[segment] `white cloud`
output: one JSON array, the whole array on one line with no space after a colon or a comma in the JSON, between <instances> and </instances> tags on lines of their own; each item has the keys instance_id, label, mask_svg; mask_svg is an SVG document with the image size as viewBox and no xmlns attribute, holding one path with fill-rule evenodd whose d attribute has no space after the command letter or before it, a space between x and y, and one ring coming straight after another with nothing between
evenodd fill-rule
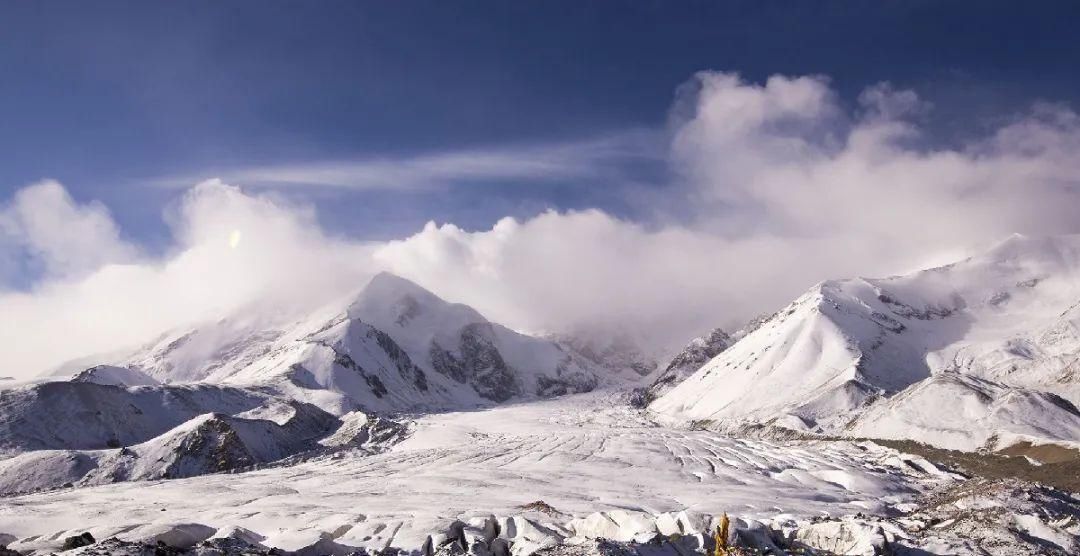
<instances>
[{"instance_id":1,"label":"white cloud","mask_svg":"<svg viewBox=\"0 0 1080 556\"><path fill-rule=\"evenodd\" d=\"M393 269L521 328L549 329L591 319L623 322L649 331L660 344L681 341L711 325L734 326L757 313L775 309L817 281L837 276L891 274L938 263L1015 233L1050 234L1080 232L1080 125L1075 114L1061 107L1039 106L988 136L951 148L927 147L913 116L925 115L929 107L913 93L881 84L864 91L857 112L846 112L824 77L773 77L761 85L746 83L734 74L701 73L675 110L671 159L686 181L677 191L693 217L683 222L642 225L617 220L601 212L546 213L525 222L502 220L490 231L467 233L451 225L429 226L414 236L385 246L376 256Z\"/></svg>"},{"instance_id":2,"label":"white cloud","mask_svg":"<svg viewBox=\"0 0 1080 556\"><path fill-rule=\"evenodd\" d=\"M644 332L658 344L678 343L712 325L733 326L758 313L775 309L823 278L903 272L1015 233L1048 234L1080 231L1080 117L1062 106L1040 105L984 136L953 147L933 146L917 122L934 114L914 93L879 84L864 91L855 110L846 109L823 77L773 77L763 84L746 83L734 74L704 73L677 99L669 158L681 181L664 190L690 216L680 221L631 222L597 210L543 213L527 220L502 219L489 230L473 231L432 223L409 238L377 244L330 237L319 228L312 210L266 194L253 196L214 181L188 191L169 214L176 245L165 257L135 259L138 250L117 239L116 228L100 205L74 205L55 184L44 201L25 203L33 191L17 194L3 222L17 222L24 245L40 245L32 252L54 276L26 292L0 295L0 337L9 339L4 360L15 367L3 374L24 375L65 359L146 339L164 327L229 313L240 307L271 306L281 313L297 312L358 288L375 270L388 269L415 280L449 299L472 304L491 318L523 330L558 330L580 325L617 325ZM377 181L425 182L424 172L380 168ZM455 158L429 175L466 175L469 164ZM25 221L55 222L59 236L29 234ZM53 215L59 206L85 224L69 229ZM468 172L497 176L499 163L489 161ZM540 160L536 172L544 174L549 166Z\"/></svg>"},{"instance_id":3,"label":"white cloud","mask_svg":"<svg viewBox=\"0 0 1080 556\"><path fill-rule=\"evenodd\" d=\"M115 262L104 258L93 272L81 277L60 276L41 282L29 291L0 294L0 338L4 338L2 375L33 376L71 359L124 348L150 339L168 329L226 316L244 308L245 318L281 319L321 304L363 283L369 275L369 248L364 244L336 240L321 233L309 208L292 205L274 197L246 195L236 188L213 181L198 185L184 194L169 215L175 239L174 249L162 258ZM52 203L26 204L22 207L35 218L50 212ZM74 206L75 213L84 213L89 208ZM78 246L94 247L85 241Z\"/></svg>"},{"instance_id":4,"label":"white cloud","mask_svg":"<svg viewBox=\"0 0 1080 556\"><path fill-rule=\"evenodd\" d=\"M119 232L107 209L99 203L93 202L79 206L60 184L54 181L45 181L17 191L9 204L0 207L0 250L7 252L7 264L14 266L21 260L32 260L37 268L25 269L33 272L38 271L49 277L66 277L79 276L108 263L130 260L136 255L136 249L121 239ZM14 274L21 269L10 268L0 270L0 276Z\"/></svg>"}]
</instances>

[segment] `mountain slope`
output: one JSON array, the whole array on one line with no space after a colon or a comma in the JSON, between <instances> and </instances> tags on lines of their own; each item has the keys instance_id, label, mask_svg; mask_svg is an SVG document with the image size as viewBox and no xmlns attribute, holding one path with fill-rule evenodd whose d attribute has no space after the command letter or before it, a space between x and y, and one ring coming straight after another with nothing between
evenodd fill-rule
<instances>
[{"instance_id":1,"label":"mountain slope","mask_svg":"<svg viewBox=\"0 0 1080 556\"><path fill-rule=\"evenodd\" d=\"M948 448L972 451L983 447L1004 448L1016 442L1029 439L1072 442L1080 439L1080 413L1075 406L1057 395L1004 385L953 371L945 371L918 383L891 398L872 406L846 429L845 433L854 436L894 439L916 438L927 443Z\"/></svg>"},{"instance_id":2,"label":"mountain slope","mask_svg":"<svg viewBox=\"0 0 1080 556\"><path fill-rule=\"evenodd\" d=\"M1001 408L1022 397L1016 388L1054 393L1075 404L1079 395L1075 355L1080 353L1077 303L1080 299L1080 237L1032 238L1016 236L983 254L948 266L885 279L854 279L823 282L786 307L651 405L652 410L676 419L713 421L718 427L735 428L750 424L772 424L800 430L835 433L850 430L873 436L881 418L855 424L854 420L868 407L946 371L972 376L972 380L928 382L926 392L948 385L978 392L975 396L1003 397L986 405ZM1045 432L1073 418L1063 406L1047 401L1036 404L1043 408L1030 416L1043 424L1027 423ZM953 445L981 444L1009 421L1001 417L964 433L968 438L947 441ZM957 411L947 406L931 408L946 421ZM914 403L923 396L913 395L891 399L892 404ZM975 379L994 382L1001 387L976 387ZM1058 437L1073 435L1069 424ZM910 437L921 434L917 428L910 431Z\"/></svg>"}]
</instances>

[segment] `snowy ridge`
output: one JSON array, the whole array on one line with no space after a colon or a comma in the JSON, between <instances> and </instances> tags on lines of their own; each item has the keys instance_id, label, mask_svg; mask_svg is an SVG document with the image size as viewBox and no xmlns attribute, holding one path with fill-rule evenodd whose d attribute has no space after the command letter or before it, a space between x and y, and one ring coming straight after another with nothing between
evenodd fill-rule
<instances>
[{"instance_id":1,"label":"snowy ridge","mask_svg":"<svg viewBox=\"0 0 1080 556\"><path fill-rule=\"evenodd\" d=\"M111 450L41 450L27 452L0 462L0 494L52 489L67 485L82 486L134 480L181 478L233 470L278 460L317 447L317 441L335 430L340 423L332 416L312 406L295 402L289 405L292 414L283 425L267 419L248 419L213 413L198 416L146 442Z\"/></svg>"},{"instance_id":2,"label":"snowy ridge","mask_svg":"<svg viewBox=\"0 0 1080 556\"><path fill-rule=\"evenodd\" d=\"M980 446L999 433L1036 434L1048 438L1076 440L1075 407L1038 392L1055 394L1074 404L1080 391L1075 370L1080 350L1077 303L1080 298L1080 237L1032 238L1016 236L983 254L951 265L892 278L827 281L816 286L704 366L700 371L649 406L668 418L709 422L732 430L748 424L770 424L803 431L911 438L951 448ZM960 412L956 405L927 403L936 395L985 400ZM923 420L899 421L920 411L931 411ZM933 423L957 423L956 431L938 430ZM947 371L966 376L952 381L938 376ZM976 418L977 426L960 427L961 420ZM908 387L914 390L902 396L895 395Z\"/></svg>"},{"instance_id":3,"label":"snowy ridge","mask_svg":"<svg viewBox=\"0 0 1080 556\"><path fill-rule=\"evenodd\" d=\"M138 370L108 365L99 365L84 370L75 375L70 381L75 382L84 382L112 386L153 386L161 384L156 380Z\"/></svg>"}]
</instances>

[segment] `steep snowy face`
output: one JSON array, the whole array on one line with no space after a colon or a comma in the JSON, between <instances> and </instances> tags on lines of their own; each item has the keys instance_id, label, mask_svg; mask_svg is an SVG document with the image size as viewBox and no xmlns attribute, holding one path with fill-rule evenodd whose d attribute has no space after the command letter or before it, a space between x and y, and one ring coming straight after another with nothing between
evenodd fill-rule
<instances>
[{"instance_id":1,"label":"steep snowy face","mask_svg":"<svg viewBox=\"0 0 1080 556\"><path fill-rule=\"evenodd\" d=\"M862 351L872 349L879 339L892 332L843 289L843 283L824 283L811 290L754 331L720 354L650 406L654 410L688 419L722 421L727 425L767 422L780 416L789 416L804 429L861 405L881 389L871 381L883 372L866 375ZM901 356L892 359L908 366L889 378L894 388L901 388L929 374L917 364L911 365ZM846 333L846 328L857 331L858 335ZM896 380L903 376L907 383Z\"/></svg>"},{"instance_id":2,"label":"steep snowy face","mask_svg":"<svg viewBox=\"0 0 1080 556\"><path fill-rule=\"evenodd\" d=\"M1080 348L1077 330L1080 296L1080 236L1030 239L1017 235L984 254L951 265L892 278L830 281L818 285L737 342L651 406L656 411L683 419L712 420L729 427L752 423L772 423L795 429L835 432L846 428L867 406L947 370L995 381L1007 389L1017 387L1052 392L1076 403L1078 391L1076 363ZM989 428L984 433L971 432L974 439L986 440ZM1041 413L1043 419L1054 421L1060 416ZM991 389L990 396L1003 395L1004 390ZM954 409L946 405L936 410L947 413Z\"/></svg>"},{"instance_id":3,"label":"steep snowy face","mask_svg":"<svg viewBox=\"0 0 1080 556\"><path fill-rule=\"evenodd\" d=\"M376 276L348 310L349 318L361 320L384 332L407 353L421 369L470 387L478 396L491 401L500 402L516 397L546 396L589 391L607 378L599 367L552 341L523 335L488 320L470 307L445 301L408 280L385 273Z\"/></svg>"}]
</instances>

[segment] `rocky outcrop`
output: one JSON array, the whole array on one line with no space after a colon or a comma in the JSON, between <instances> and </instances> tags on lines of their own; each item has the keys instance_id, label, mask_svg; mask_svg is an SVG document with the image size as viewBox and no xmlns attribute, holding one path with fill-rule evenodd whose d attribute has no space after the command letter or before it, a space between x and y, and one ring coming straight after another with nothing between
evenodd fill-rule
<instances>
[{"instance_id":1,"label":"rocky outcrop","mask_svg":"<svg viewBox=\"0 0 1080 556\"><path fill-rule=\"evenodd\" d=\"M645 407L654 400L666 393L699 369L706 363L729 347L734 343L734 339L721 328L716 328L706 335L692 340L680 353L675 356L661 374L648 387L638 388L631 395L631 405L638 407Z\"/></svg>"},{"instance_id":2,"label":"rocky outcrop","mask_svg":"<svg viewBox=\"0 0 1080 556\"><path fill-rule=\"evenodd\" d=\"M494 343L492 325L488 323L473 323L461 329L456 352L443 348L438 342L433 341L430 350L431 361L436 371L449 377L458 382L469 384L481 397L497 402L503 402L521 393L522 389L514 369L508 365Z\"/></svg>"}]
</instances>

